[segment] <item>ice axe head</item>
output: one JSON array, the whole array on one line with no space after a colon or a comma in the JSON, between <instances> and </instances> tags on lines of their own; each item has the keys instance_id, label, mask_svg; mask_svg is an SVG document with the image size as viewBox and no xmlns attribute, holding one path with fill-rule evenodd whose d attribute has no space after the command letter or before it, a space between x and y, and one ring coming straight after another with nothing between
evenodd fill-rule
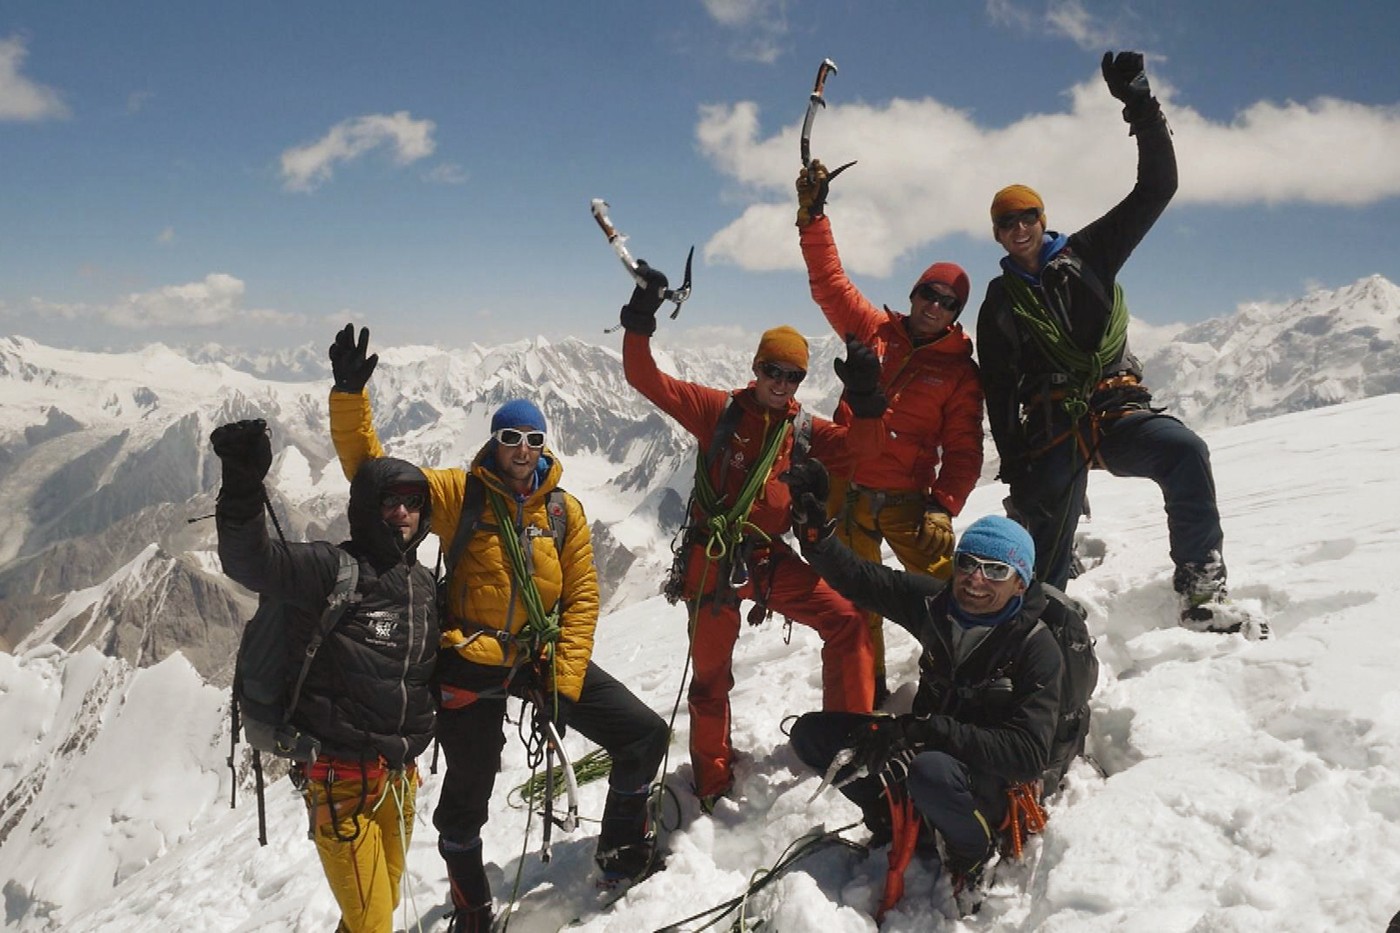
<instances>
[{"instance_id":1,"label":"ice axe head","mask_svg":"<svg viewBox=\"0 0 1400 933\"><path fill-rule=\"evenodd\" d=\"M812 126L817 108L825 106L824 93L824 84L829 74L837 73L837 67L830 58L826 58L819 66L803 124L800 143L802 163L804 168L809 168L811 163L810 148L810 136Z\"/></svg>"}]
</instances>

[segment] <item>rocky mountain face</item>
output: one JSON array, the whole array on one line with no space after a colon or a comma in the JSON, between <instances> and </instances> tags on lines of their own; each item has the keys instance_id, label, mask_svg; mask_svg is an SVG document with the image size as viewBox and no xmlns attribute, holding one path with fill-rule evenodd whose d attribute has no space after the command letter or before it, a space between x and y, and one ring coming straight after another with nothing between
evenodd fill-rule
<instances>
[{"instance_id":1,"label":"rocky mountain face","mask_svg":"<svg viewBox=\"0 0 1400 933\"><path fill-rule=\"evenodd\" d=\"M211 514L220 471L206 438L218 423L259 416L269 422L277 455L268 483L282 527L290 539L344 538L346 482L329 441L326 410L329 376L322 352L309 347L259 357L223 354L211 346L183 354L158 345L129 354L82 353L45 347L21 338L0 338L0 510L0 648L22 651L49 642L67 650L90 646L140 667L179 649L204 677L223 682L252 597L223 578L217 563ZM590 517L606 609L656 592L669 561L664 546L681 522L693 467L693 440L625 384L618 351L576 340L536 341L450 351L424 347L386 348L371 385L377 432L389 453L431 467L469 464L486 437L491 412L509 398L528 397L539 403L550 423L550 446L565 459L565 486L580 496ZM1319 291L1281 307L1249 306L1232 315L1184 328L1139 328L1130 333L1157 399L1197 428L1223 426L1400 390L1400 288L1379 276L1333 291ZM669 347L661 343L656 351L663 370L706 385L734 388L750 379L751 348ZM811 373L799 396L817 413L830 413L840 392L830 364L842 346L832 334L813 339Z\"/></svg>"},{"instance_id":2,"label":"rocky mountain face","mask_svg":"<svg viewBox=\"0 0 1400 933\"><path fill-rule=\"evenodd\" d=\"M326 406L329 383L324 362L304 351L263 358L216 360L210 347L186 355L158 346L133 354L76 353L12 338L0 340L0 502L14 519L0 529L0 647L19 651L50 642L70 651L90 645L135 665L151 664L178 648L205 677L224 682L238 633L253 604L250 595L228 582L218 570L211 514L220 471L206 438L219 423L260 416L270 423L276 456L268 487L288 539L344 538L346 481L329 441ZM611 520L592 522L603 599L656 589L657 560L643 561L609 527L636 512L647 521L679 525L690 480L692 440L626 385L617 351L572 340L556 344L540 341L451 352L422 347L384 349L371 389L380 440L392 454L432 467L468 464L484 441L491 413L511 397L530 397L541 406L550 424L551 447L565 459L567 488L579 494L592 517L591 497L607 496ZM666 370L709 385L732 387L747 382L750 350L657 351ZM829 407L839 387L829 368L836 341L816 344L824 374L803 390ZM588 476L571 481L571 459L603 460L611 474L595 492Z\"/></svg>"}]
</instances>

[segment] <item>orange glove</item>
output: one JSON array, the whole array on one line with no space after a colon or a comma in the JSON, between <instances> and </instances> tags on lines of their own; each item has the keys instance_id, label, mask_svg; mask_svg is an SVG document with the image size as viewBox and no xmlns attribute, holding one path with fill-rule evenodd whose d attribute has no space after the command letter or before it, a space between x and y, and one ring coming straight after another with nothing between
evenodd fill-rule
<instances>
[{"instance_id":1,"label":"orange glove","mask_svg":"<svg viewBox=\"0 0 1400 933\"><path fill-rule=\"evenodd\" d=\"M809 169L800 170L796 183L799 207L797 213L796 224L799 228L807 226L815 218L823 215L825 202L828 195L828 186L829 176L826 167L818 160L813 160Z\"/></svg>"},{"instance_id":2,"label":"orange glove","mask_svg":"<svg viewBox=\"0 0 1400 933\"><path fill-rule=\"evenodd\" d=\"M932 558L951 558L954 551L955 538L950 515L939 506L928 506L924 513L922 525L916 537L916 545Z\"/></svg>"}]
</instances>

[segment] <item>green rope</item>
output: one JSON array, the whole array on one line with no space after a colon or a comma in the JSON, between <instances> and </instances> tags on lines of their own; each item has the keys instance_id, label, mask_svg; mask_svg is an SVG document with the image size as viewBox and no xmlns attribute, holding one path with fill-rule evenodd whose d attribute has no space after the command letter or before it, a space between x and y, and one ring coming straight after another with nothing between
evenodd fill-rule
<instances>
[{"instance_id":1,"label":"green rope","mask_svg":"<svg viewBox=\"0 0 1400 933\"><path fill-rule=\"evenodd\" d=\"M748 516L757 497L768 481L770 473L784 442L792 431L792 422L786 419L779 429L771 434L765 442L760 458L748 474L732 506L723 512L723 497L714 490L711 483L703 449L697 452L695 476L695 500L706 517L705 528L710 534L706 544L706 556L710 561L722 560L736 547L746 534L756 534L766 542L771 540L769 536L748 521Z\"/></svg>"},{"instance_id":2,"label":"green rope","mask_svg":"<svg viewBox=\"0 0 1400 933\"><path fill-rule=\"evenodd\" d=\"M560 615L557 604L553 610L546 612L537 586L528 568L520 540L515 533L515 525L503 497L494 490L487 488L486 493L498 525L498 536L509 559L513 576L519 590L527 615L526 625L516 639L528 649L531 656L537 658L542 651L549 666L549 689L557 702L557 693L553 693L556 657L555 647L561 634ZM551 718L557 718L557 709L552 712ZM560 555L561 567L564 558Z\"/></svg>"},{"instance_id":3,"label":"green rope","mask_svg":"<svg viewBox=\"0 0 1400 933\"><path fill-rule=\"evenodd\" d=\"M1006 271L1001 277L1010 295L1013 313L1025 325L1040 350L1057 366L1079 383L1067 393L1061 404L1074 422L1088 412L1088 399L1103 376L1105 368L1119 357L1125 345L1129 316L1121 285L1115 281L1113 303L1107 328L1097 349L1091 352L1081 351L1047 311L1040 299L1020 276Z\"/></svg>"},{"instance_id":4,"label":"green rope","mask_svg":"<svg viewBox=\"0 0 1400 933\"><path fill-rule=\"evenodd\" d=\"M679 933L684 925L710 918L691 933L696 933L714 927L733 911L738 910L739 915L731 929L743 929L748 920L746 915L748 900L785 874L797 863L811 855L831 847L841 847L861 855L867 852L867 848L843 838L840 834L862 824L852 823L831 831L814 830L791 842L771 867L758 869L751 875L748 887L740 894L720 904L658 929L655 933Z\"/></svg>"},{"instance_id":5,"label":"green rope","mask_svg":"<svg viewBox=\"0 0 1400 933\"><path fill-rule=\"evenodd\" d=\"M613 762L604 749L595 749L573 763L577 786L582 786L608 776ZM519 809L542 803L551 784L545 775L532 774L525 782L512 789L506 800L513 807ZM566 788L563 765L558 765L553 768L552 787L556 798L562 795Z\"/></svg>"}]
</instances>

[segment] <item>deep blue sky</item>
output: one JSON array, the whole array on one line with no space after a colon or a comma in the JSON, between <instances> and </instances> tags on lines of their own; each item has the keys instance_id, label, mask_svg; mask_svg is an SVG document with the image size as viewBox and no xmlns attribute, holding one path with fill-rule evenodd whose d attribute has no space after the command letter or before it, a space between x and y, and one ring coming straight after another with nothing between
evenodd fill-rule
<instances>
[{"instance_id":1,"label":"deep blue sky","mask_svg":"<svg viewBox=\"0 0 1400 933\"><path fill-rule=\"evenodd\" d=\"M840 67L814 131L814 152L829 163L862 160L836 183L830 211L848 268L871 298L902 308L912 277L935 258L963 263L979 296L997 265L985 207L997 186L1019 180L1042 190L1053 225L1070 231L1114 204L1131 184L1135 150L1096 71L1105 48L1141 47L1175 130L1183 184L1176 200L1123 272L1132 311L1147 322L1193 321L1378 273L1400 281L1400 66L1391 46L1400 31L1400 4L1283 2L1069 3L906 3L866 0L557 3L151 2L135 5L9 0L0 9L0 331L67 346L98 347L209 340L268 349L327 340L337 321L369 322L382 342L493 343L543 334L600 340L631 287L587 212L590 198L605 196L634 253L677 275L687 247L697 244L695 296L672 328L711 326L756 330L785 321L817 333L825 326L809 298L791 223L798 129L817 63L830 56Z\"/></svg>"}]
</instances>

